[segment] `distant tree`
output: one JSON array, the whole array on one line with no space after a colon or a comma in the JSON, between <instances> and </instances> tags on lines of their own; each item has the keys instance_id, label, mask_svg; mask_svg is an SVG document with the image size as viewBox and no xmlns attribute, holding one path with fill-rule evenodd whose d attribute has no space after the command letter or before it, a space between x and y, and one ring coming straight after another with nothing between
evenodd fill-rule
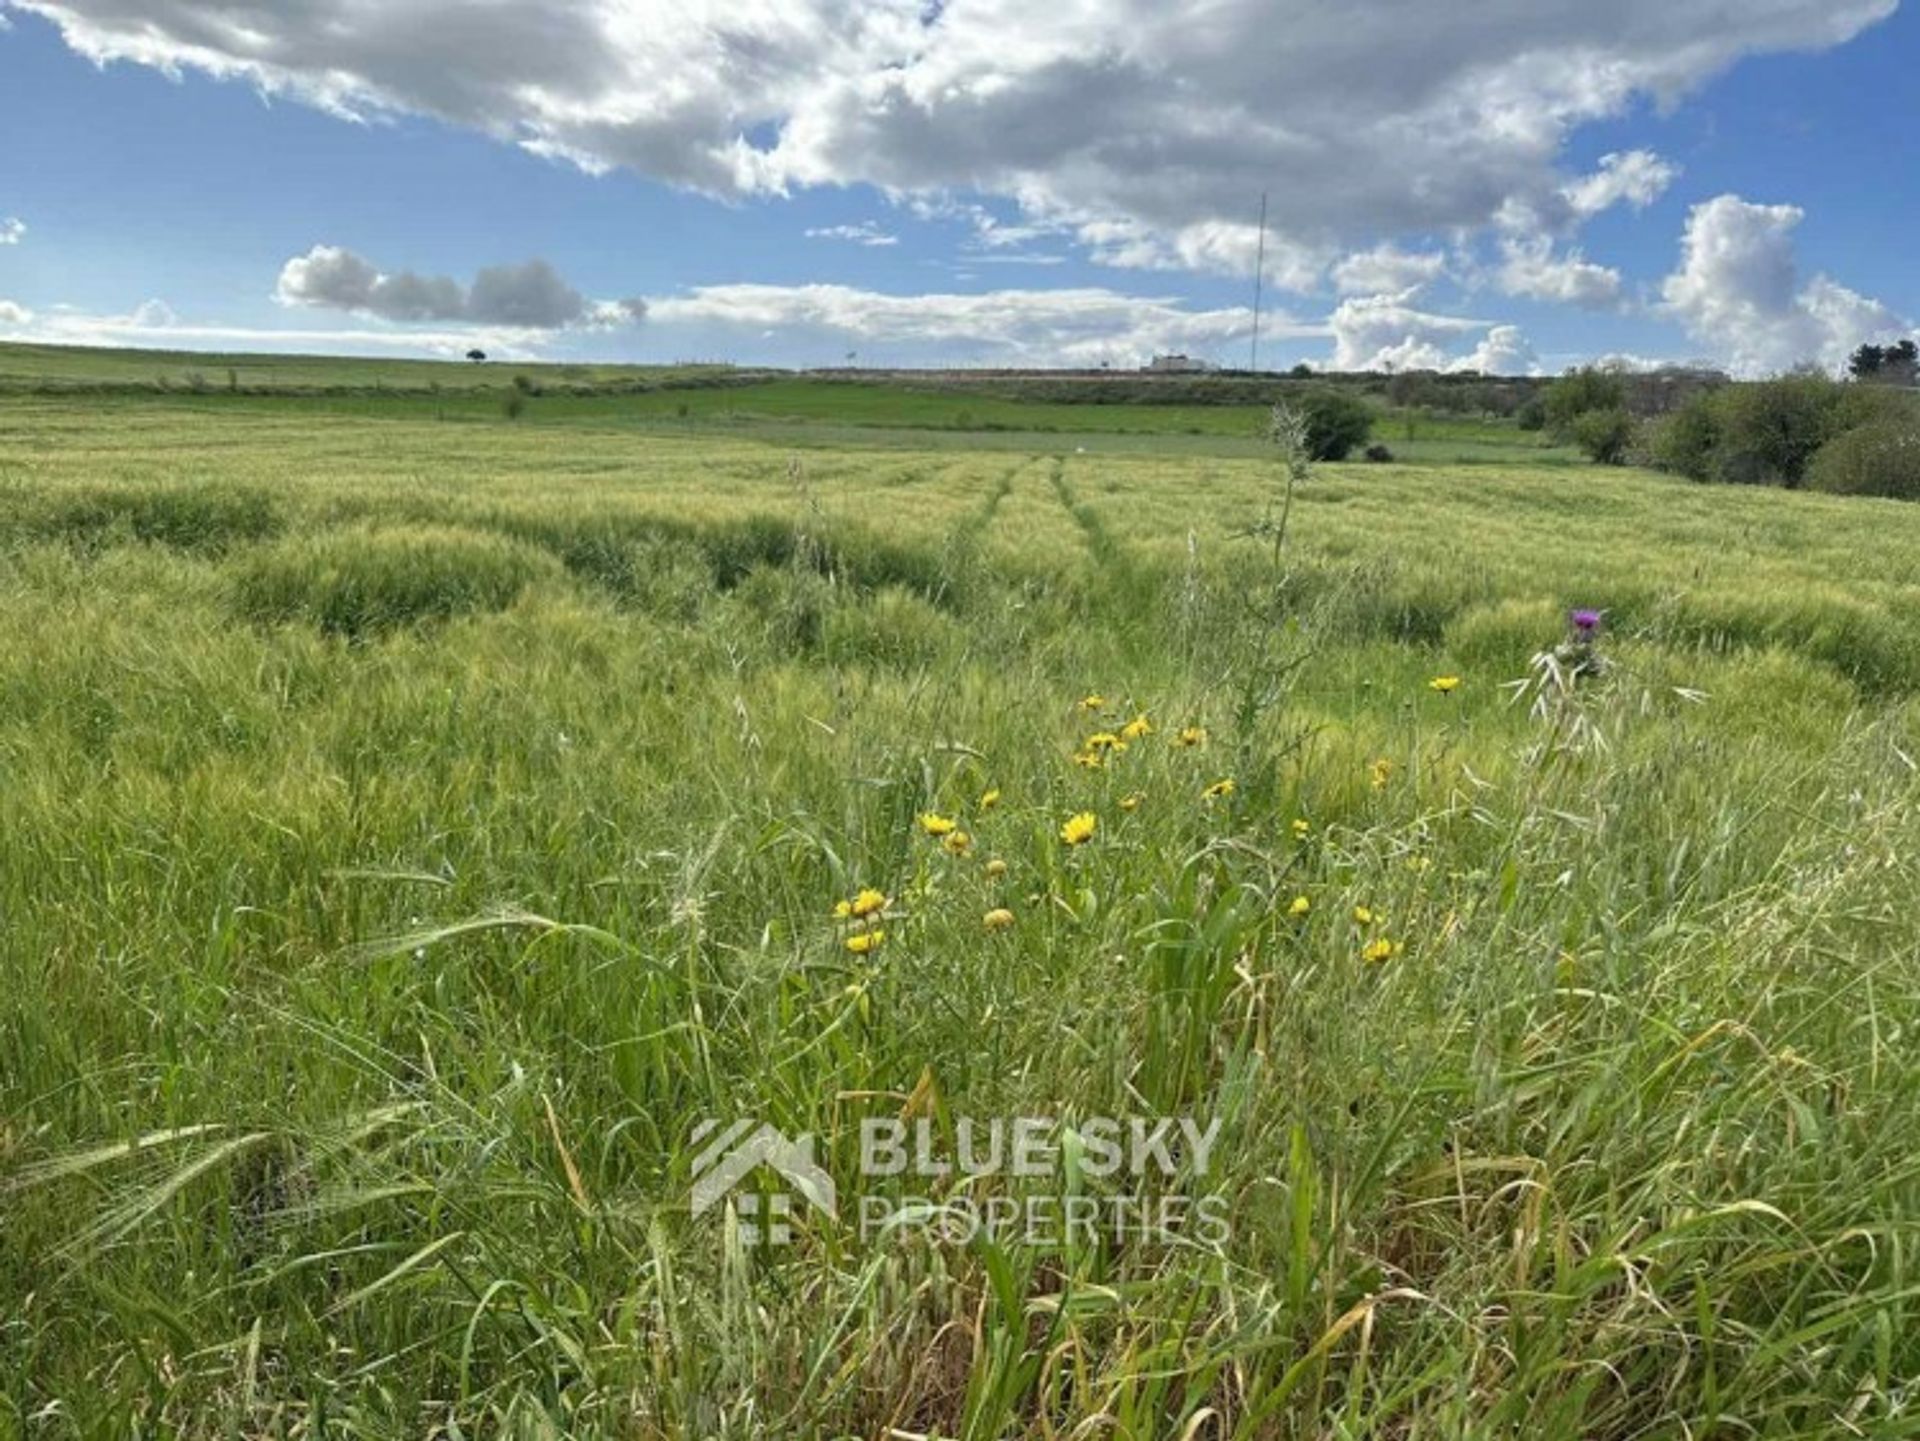
<instances>
[{"instance_id":1,"label":"distant tree","mask_svg":"<svg viewBox=\"0 0 1920 1441\"><path fill-rule=\"evenodd\" d=\"M1920 378L1920 347L1911 337L1897 342L1886 349L1882 369L1886 378L1895 384L1911 386Z\"/></svg>"},{"instance_id":2,"label":"distant tree","mask_svg":"<svg viewBox=\"0 0 1920 1441\"><path fill-rule=\"evenodd\" d=\"M466 354L466 359L472 362L478 363L485 362L487 358L486 353L482 350L476 348L469 350Z\"/></svg>"},{"instance_id":3,"label":"distant tree","mask_svg":"<svg viewBox=\"0 0 1920 1441\"><path fill-rule=\"evenodd\" d=\"M1883 346L1862 343L1851 355L1848 362L1849 373L1856 379L1867 380L1877 378L1884 365L1886 352Z\"/></svg>"},{"instance_id":4,"label":"distant tree","mask_svg":"<svg viewBox=\"0 0 1920 1441\"><path fill-rule=\"evenodd\" d=\"M1849 357L1848 372L1857 380L1907 386L1914 385L1920 377L1920 346L1910 337L1888 345L1862 344Z\"/></svg>"},{"instance_id":5,"label":"distant tree","mask_svg":"<svg viewBox=\"0 0 1920 1441\"><path fill-rule=\"evenodd\" d=\"M1295 364L1288 372L1289 376L1296 379L1309 379L1315 373L1310 365L1303 361Z\"/></svg>"}]
</instances>

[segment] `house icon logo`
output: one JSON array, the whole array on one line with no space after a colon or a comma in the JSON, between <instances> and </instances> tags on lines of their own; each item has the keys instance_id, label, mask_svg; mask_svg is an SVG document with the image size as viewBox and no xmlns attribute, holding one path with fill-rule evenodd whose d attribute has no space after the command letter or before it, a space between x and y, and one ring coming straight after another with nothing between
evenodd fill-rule
<instances>
[{"instance_id":1,"label":"house icon logo","mask_svg":"<svg viewBox=\"0 0 1920 1441\"><path fill-rule=\"evenodd\" d=\"M747 1119L725 1124L708 1118L694 1127L691 1140L699 1148L692 1165L691 1214L700 1216L735 1191L758 1166L766 1165L782 1177L808 1204L830 1218L837 1214L837 1192L833 1178L815 1162L812 1135L791 1139L772 1125ZM766 1216L761 1214L758 1192L741 1194L736 1201L742 1241L749 1245L789 1243L792 1195L778 1191L766 1197Z\"/></svg>"}]
</instances>

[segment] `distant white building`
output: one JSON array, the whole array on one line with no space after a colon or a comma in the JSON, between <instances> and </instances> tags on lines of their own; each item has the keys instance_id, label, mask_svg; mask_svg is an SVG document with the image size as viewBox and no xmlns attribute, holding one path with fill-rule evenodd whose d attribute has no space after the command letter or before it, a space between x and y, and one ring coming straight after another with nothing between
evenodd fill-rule
<instances>
[{"instance_id":1,"label":"distant white building","mask_svg":"<svg viewBox=\"0 0 1920 1441\"><path fill-rule=\"evenodd\" d=\"M1212 362L1182 354L1155 355L1145 369L1157 373L1186 373L1210 371L1217 368Z\"/></svg>"}]
</instances>

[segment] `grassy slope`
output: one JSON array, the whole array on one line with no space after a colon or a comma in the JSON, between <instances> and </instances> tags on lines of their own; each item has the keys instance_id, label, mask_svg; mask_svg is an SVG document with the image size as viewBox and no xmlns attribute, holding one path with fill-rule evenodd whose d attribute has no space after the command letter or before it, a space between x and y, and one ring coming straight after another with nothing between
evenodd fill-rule
<instances>
[{"instance_id":1,"label":"grassy slope","mask_svg":"<svg viewBox=\"0 0 1920 1441\"><path fill-rule=\"evenodd\" d=\"M77 347L0 342L0 392L25 388L199 386L225 391L231 384L243 389L344 390L379 387L410 391L500 388L511 384L514 375L523 373L553 385L646 382L730 372L727 366L637 366L594 364L550 364L497 361L482 365L456 361Z\"/></svg>"},{"instance_id":2,"label":"grassy slope","mask_svg":"<svg viewBox=\"0 0 1920 1441\"><path fill-rule=\"evenodd\" d=\"M1898 1434L1897 1388L1920 1364L1905 1258L1916 1213L1914 797L1920 511L1565 468L1327 467L1297 502L1281 588L1244 528L1271 502L1272 467L1236 458L1024 453L810 451L602 424L453 423L205 405L9 403L0 468L0 1171L14 1182L0 1254L0 1384L16 1419L55 1403L84 1430L332 1425L338 1434L501 1433L546 1422L578 1434L1058 1434L1099 1413L1108 1435L1173 1436L1206 1409L1243 1434L1624 1436L1684 1415L1695 1431ZM754 1114L818 1134L845 1175L858 1116L893 1113L925 1076L953 1114L1192 1112L1224 1119L1217 1174L1237 1231L1222 1251L868 1244L810 1222L790 1255L760 1257L683 1213L685 1133L700 1116ZM1611 609L1616 673L1543 726L1501 693L1576 603ZM871 964L843 952L828 907L863 883L895 896L890 940ZM1078 738L1141 708L1160 729L1107 772L1071 764ZM955 861L913 833L923 808L967 815L976 854ZM88 1146L195 1125L216 1127L62 1174ZM1360 961L1357 903L1406 951L1381 967ZM1096 844L1068 852L1055 829L1081 808L1101 817ZM1543 745L1580 719L1607 744ZM1209 727L1202 750L1164 744L1186 722ZM1000 902L1019 922L988 938L981 913ZM1103 721L1074 710L1089 689L1114 702Z\"/></svg>"},{"instance_id":3,"label":"grassy slope","mask_svg":"<svg viewBox=\"0 0 1920 1441\"><path fill-rule=\"evenodd\" d=\"M225 414L235 407L265 414L418 419L426 391L439 421L494 423L512 403L522 425L629 425L698 435L722 431L800 445L951 446L958 435L967 446L1022 450L1032 433L1072 435L1076 445L1103 452L1157 449L1178 453L1252 457L1263 455L1269 411L1264 404L1088 404L980 393L1007 381L921 378L912 383L762 375L716 366L655 367L438 362L71 348L0 343L0 392L87 390L95 405L148 405L164 390L179 404ZM1383 411L1375 434L1404 460L1559 464L1576 458L1572 450L1504 423L1468 417ZM528 383L536 393L516 396L516 380Z\"/></svg>"}]
</instances>

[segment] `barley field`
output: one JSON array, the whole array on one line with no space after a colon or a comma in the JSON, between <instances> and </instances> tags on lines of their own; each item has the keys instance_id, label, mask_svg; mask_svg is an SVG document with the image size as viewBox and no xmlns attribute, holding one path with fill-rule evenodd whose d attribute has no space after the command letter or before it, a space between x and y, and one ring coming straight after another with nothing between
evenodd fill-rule
<instances>
[{"instance_id":1,"label":"barley field","mask_svg":"<svg viewBox=\"0 0 1920 1441\"><path fill-rule=\"evenodd\" d=\"M613 413L513 424L492 408L323 407L258 397L15 395L0 408L0 1434L36 1437L1892 1437L1920 1433L1920 824L1920 510L1895 503L1717 486L1554 462L1322 465L1292 492L1276 459L1028 434L977 446L640 425ZM907 1121L948 1146L958 1118L1145 1116L1217 1122L1205 1175L1186 1153L1165 1189L1220 1197L1225 1235L1000 1237L908 1223L1043 1191L1101 1192L1068 1134L1061 1174L869 1178L901 1223L880 1230L797 1204L783 1244L756 1234L738 1203L695 1216L687 1203L698 1124L750 1116L813 1143L846 1192L867 1120Z\"/></svg>"}]
</instances>

